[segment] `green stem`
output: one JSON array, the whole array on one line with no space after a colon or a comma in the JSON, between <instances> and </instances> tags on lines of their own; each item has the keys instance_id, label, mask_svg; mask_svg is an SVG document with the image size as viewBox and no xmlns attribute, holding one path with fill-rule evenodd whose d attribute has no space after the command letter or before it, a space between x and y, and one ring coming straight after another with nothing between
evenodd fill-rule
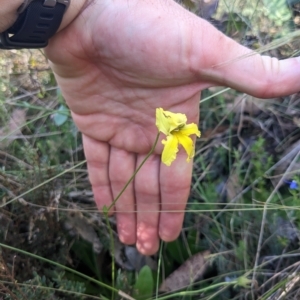
<instances>
[{"instance_id":1,"label":"green stem","mask_svg":"<svg viewBox=\"0 0 300 300\"><path fill-rule=\"evenodd\" d=\"M161 268L162 260L162 252L164 244L163 241L161 241L159 253L159 257L157 269L157 277L156 288L156 292L155 299L158 299L159 287L160 272Z\"/></svg>"},{"instance_id":2,"label":"green stem","mask_svg":"<svg viewBox=\"0 0 300 300\"><path fill-rule=\"evenodd\" d=\"M109 207L103 207L103 212L109 232L110 240L110 246L112 261L112 287L115 291L114 285L115 287L114 279L115 281L115 266L114 247L114 243L113 232L109 222L108 214L110 210L116 203L125 190L133 180L134 179L136 175L147 160L154 151L158 141L160 135L159 131L154 142L154 143L151 149L147 155L125 185ZM112 300L114 297L114 293L113 291Z\"/></svg>"},{"instance_id":3,"label":"green stem","mask_svg":"<svg viewBox=\"0 0 300 300\"><path fill-rule=\"evenodd\" d=\"M106 221L107 228L108 227L110 239L110 246L112 261L112 288L115 289L115 260L114 245L114 241L113 232L109 222L108 214L108 210L104 212L104 216ZM112 293L112 298L110 299L114 299L114 290Z\"/></svg>"},{"instance_id":4,"label":"green stem","mask_svg":"<svg viewBox=\"0 0 300 300\"><path fill-rule=\"evenodd\" d=\"M175 292L169 295L163 296L156 299L159 300L173 299L177 297L181 297L197 295L214 289L226 287L235 285L237 282L235 281L231 281L233 282L225 282L214 284L210 286L200 289L192 291L189 291Z\"/></svg>"},{"instance_id":5,"label":"green stem","mask_svg":"<svg viewBox=\"0 0 300 300\"><path fill-rule=\"evenodd\" d=\"M109 207L108 206L107 211L111 211L110 210L116 203L119 199L120 197L131 182L132 182L136 175L147 160L152 154L154 151L158 141L160 134L160 132L157 133L156 139L150 151L140 165L136 170L128 181L120 192Z\"/></svg>"}]
</instances>

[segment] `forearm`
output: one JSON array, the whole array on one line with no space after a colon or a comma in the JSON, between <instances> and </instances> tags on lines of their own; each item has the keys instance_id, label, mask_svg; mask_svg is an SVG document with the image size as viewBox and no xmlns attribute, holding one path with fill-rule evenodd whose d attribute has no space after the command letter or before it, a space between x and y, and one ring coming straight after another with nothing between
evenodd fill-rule
<instances>
[{"instance_id":1,"label":"forearm","mask_svg":"<svg viewBox=\"0 0 300 300\"><path fill-rule=\"evenodd\" d=\"M2 32L9 28L16 20L18 16L17 10L21 5L24 1L25 0L0 0L1 9L0 10L0 32ZM84 7L84 6L89 4L92 0L71 0L70 5L64 16L60 27L59 30L63 29L65 27L73 21Z\"/></svg>"}]
</instances>

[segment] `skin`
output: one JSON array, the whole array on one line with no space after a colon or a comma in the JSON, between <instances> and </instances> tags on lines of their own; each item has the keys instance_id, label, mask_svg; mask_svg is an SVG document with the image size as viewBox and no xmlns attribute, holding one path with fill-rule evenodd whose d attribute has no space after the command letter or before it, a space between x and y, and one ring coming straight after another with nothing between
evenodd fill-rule
<instances>
[{"instance_id":1,"label":"skin","mask_svg":"<svg viewBox=\"0 0 300 300\"><path fill-rule=\"evenodd\" d=\"M149 151L154 142L157 132L155 124L155 109L159 107L174 112L186 113L189 122L199 123L199 103L201 90L213 86L228 86L260 98L268 98L290 94L300 90L300 60L295 58L282 61L256 54L246 58L237 59L251 52L223 35L207 22L190 13L171 0L102 0L90 2L79 1L78 10L73 10L73 14L64 25L61 31L52 38L46 52L59 85L72 112L73 119L83 135L84 149L88 165L88 170L97 206L100 210L111 203ZM189 194L193 162L187 163L185 152L181 149L176 160L170 167L163 165L160 159L163 145L159 142L155 151L117 203L115 209L120 240L127 244L135 244L140 252L147 255L153 254L158 250L159 240L172 241L180 234L186 202Z\"/></svg>"}]
</instances>

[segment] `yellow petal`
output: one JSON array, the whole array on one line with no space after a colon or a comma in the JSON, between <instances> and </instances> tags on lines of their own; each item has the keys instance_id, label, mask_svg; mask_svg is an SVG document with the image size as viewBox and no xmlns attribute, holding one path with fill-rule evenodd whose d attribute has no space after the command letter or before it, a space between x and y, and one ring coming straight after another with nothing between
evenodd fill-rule
<instances>
[{"instance_id":1,"label":"yellow petal","mask_svg":"<svg viewBox=\"0 0 300 300\"><path fill-rule=\"evenodd\" d=\"M161 108L157 108L156 111L156 125L159 131L164 133L165 135L169 135L170 131L170 125L168 121L168 120L164 114L164 110Z\"/></svg>"},{"instance_id":2,"label":"yellow petal","mask_svg":"<svg viewBox=\"0 0 300 300\"><path fill-rule=\"evenodd\" d=\"M156 111L156 125L159 131L163 132L166 135L170 134L173 130L179 130L184 127L187 121L186 115L184 114L178 113L174 113L167 111L165 111L161 108L157 108Z\"/></svg>"},{"instance_id":3,"label":"yellow petal","mask_svg":"<svg viewBox=\"0 0 300 300\"><path fill-rule=\"evenodd\" d=\"M176 129L180 129L180 128L184 127L187 121L187 118L185 114L178 113L174 113L167 111L163 111L164 116L166 117L169 123L170 128L170 132Z\"/></svg>"},{"instance_id":4,"label":"yellow petal","mask_svg":"<svg viewBox=\"0 0 300 300\"><path fill-rule=\"evenodd\" d=\"M162 162L168 166L170 166L172 162L176 159L176 155L178 151L178 141L176 137L172 135L168 135L167 138L167 140L163 140L162 143L164 144L164 148L162 154Z\"/></svg>"},{"instance_id":5,"label":"yellow petal","mask_svg":"<svg viewBox=\"0 0 300 300\"><path fill-rule=\"evenodd\" d=\"M180 130L181 133L188 136L192 134L196 134L199 138L201 136L201 132L199 131L198 127L195 123L192 123L188 124L181 129Z\"/></svg>"},{"instance_id":6,"label":"yellow petal","mask_svg":"<svg viewBox=\"0 0 300 300\"><path fill-rule=\"evenodd\" d=\"M175 132L174 135L178 140L178 143L182 145L184 148L187 154L187 162L189 162L192 157L193 159L195 152L194 144L192 139L186 135L182 134L182 133L180 130L179 132Z\"/></svg>"}]
</instances>

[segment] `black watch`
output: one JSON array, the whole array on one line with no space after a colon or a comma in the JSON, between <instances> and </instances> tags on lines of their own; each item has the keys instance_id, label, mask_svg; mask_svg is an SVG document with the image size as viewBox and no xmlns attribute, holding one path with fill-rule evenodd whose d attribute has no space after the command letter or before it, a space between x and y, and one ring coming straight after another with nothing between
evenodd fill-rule
<instances>
[{"instance_id":1,"label":"black watch","mask_svg":"<svg viewBox=\"0 0 300 300\"><path fill-rule=\"evenodd\" d=\"M19 15L15 23L8 29L4 32L0 33L0 49L11 49L34 48L43 48L47 46L49 40L57 31L61 23L63 16L69 5L71 0L27 0L19 7L18 11Z\"/></svg>"}]
</instances>

